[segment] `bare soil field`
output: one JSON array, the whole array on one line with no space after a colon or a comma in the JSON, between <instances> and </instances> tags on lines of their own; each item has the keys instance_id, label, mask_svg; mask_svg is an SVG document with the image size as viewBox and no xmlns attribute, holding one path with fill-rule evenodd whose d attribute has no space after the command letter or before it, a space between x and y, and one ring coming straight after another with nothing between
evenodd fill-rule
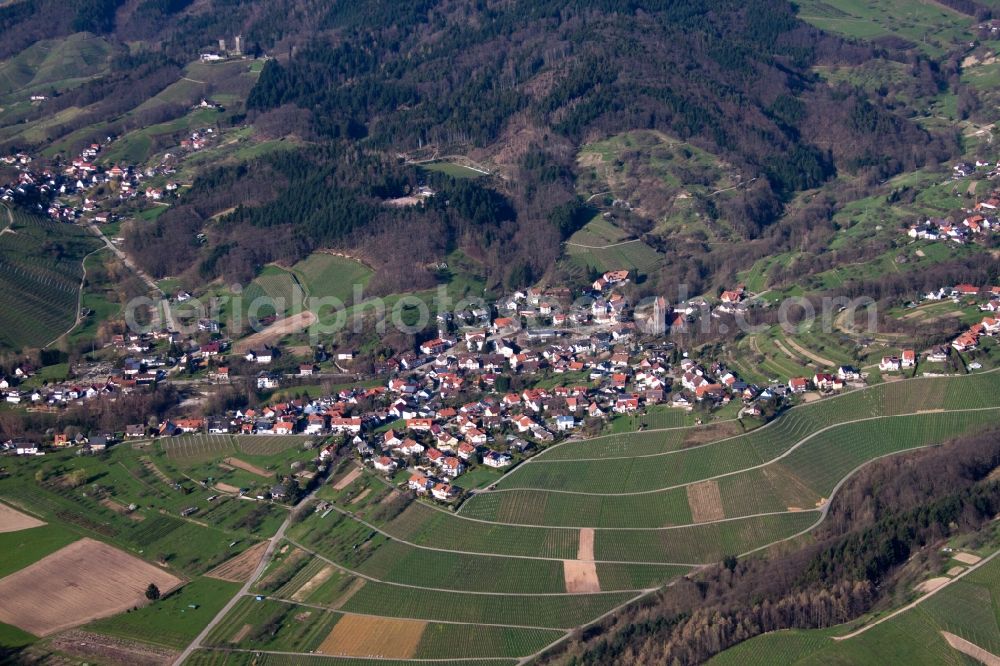
<instances>
[{"instance_id":1,"label":"bare soil field","mask_svg":"<svg viewBox=\"0 0 1000 666\"><path fill-rule=\"evenodd\" d=\"M952 554L952 558L958 561L969 565L973 565L979 562L982 558L978 556L971 553L959 552Z\"/></svg>"},{"instance_id":2,"label":"bare soil field","mask_svg":"<svg viewBox=\"0 0 1000 666\"><path fill-rule=\"evenodd\" d=\"M931 592L941 587L951 580L947 577L936 577L929 579L922 582L915 587L916 591L923 593Z\"/></svg>"},{"instance_id":3,"label":"bare soil field","mask_svg":"<svg viewBox=\"0 0 1000 666\"><path fill-rule=\"evenodd\" d=\"M965 567L960 566L956 566L949 569L946 573L946 575L953 578L961 573L965 570Z\"/></svg>"},{"instance_id":4,"label":"bare soil field","mask_svg":"<svg viewBox=\"0 0 1000 666\"><path fill-rule=\"evenodd\" d=\"M343 490L362 474L362 470L360 467L355 467L349 471L333 485L333 489L337 491Z\"/></svg>"},{"instance_id":5,"label":"bare soil field","mask_svg":"<svg viewBox=\"0 0 1000 666\"><path fill-rule=\"evenodd\" d=\"M208 577L234 582L245 582L253 573L260 561L267 546L267 542L263 541L254 545L232 558L224 562L205 574Z\"/></svg>"},{"instance_id":6,"label":"bare soil field","mask_svg":"<svg viewBox=\"0 0 1000 666\"><path fill-rule=\"evenodd\" d=\"M257 475L263 477L268 478L272 475L267 471L255 465L241 460L237 458L230 457L225 459L226 463L232 466Z\"/></svg>"},{"instance_id":7,"label":"bare soil field","mask_svg":"<svg viewBox=\"0 0 1000 666\"><path fill-rule=\"evenodd\" d=\"M239 488L226 483L220 482L215 482L215 488L223 492L235 494L239 494Z\"/></svg>"},{"instance_id":8,"label":"bare soil field","mask_svg":"<svg viewBox=\"0 0 1000 666\"><path fill-rule=\"evenodd\" d=\"M180 586L182 581L170 573L114 547L92 539L84 538L65 547L31 565L0 580L0 622L11 624L38 636L45 636L101 618L116 614L147 602L143 593L151 582L165 594Z\"/></svg>"},{"instance_id":9,"label":"bare soil field","mask_svg":"<svg viewBox=\"0 0 1000 666\"><path fill-rule=\"evenodd\" d=\"M257 349L267 346L272 346L286 336L300 331L311 325L316 319L316 315L308 310L280 320L261 331L247 337L236 343L233 348L233 354L240 355L251 349Z\"/></svg>"},{"instance_id":10,"label":"bare soil field","mask_svg":"<svg viewBox=\"0 0 1000 666\"><path fill-rule=\"evenodd\" d=\"M687 486L687 497L693 521L697 523L720 520L725 518L724 509L718 484L715 480L711 480Z\"/></svg>"},{"instance_id":11,"label":"bare soil field","mask_svg":"<svg viewBox=\"0 0 1000 666\"><path fill-rule=\"evenodd\" d=\"M942 635L951 647L976 660L987 666L1000 666L1000 658L975 644L949 632L941 631Z\"/></svg>"},{"instance_id":12,"label":"bare soil field","mask_svg":"<svg viewBox=\"0 0 1000 666\"><path fill-rule=\"evenodd\" d=\"M407 659L414 655L422 637L427 623L422 621L418 621L350 615L345 615L334 627L316 651L327 655Z\"/></svg>"},{"instance_id":13,"label":"bare soil field","mask_svg":"<svg viewBox=\"0 0 1000 666\"><path fill-rule=\"evenodd\" d=\"M15 509L5 504L0 503L0 533L14 532L41 526L47 523Z\"/></svg>"},{"instance_id":14,"label":"bare soil field","mask_svg":"<svg viewBox=\"0 0 1000 666\"><path fill-rule=\"evenodd\" d=\"M593 593L600 592L600 585L595 563L575 560L563 560L566 591L570 593Z\"/></svg>"},{"instance_id":15,"label":"bare soil field","mask_svg":"<svg viewBox=\"0 0 1000 666\"><path fill-rule=\"evenodd\" d=\"M319 571L296 591L291 597L293 601L305 601L313 591L331 577L334 572L334 567L329 564Z\"/></svg>"},{"instance_id":16,"label":"bare soil field","mask_svg":"<svg viewBox=\"0 0 1000 666\"><path fill-rule=\"evenodd\" d=\"M46 645L50 648L61 653L89 662L113 666L159 666L173 663L178 654L165 648L135 641L95 634L77 630L72 630L53 637Z\"/></svg>"}]
</instances>

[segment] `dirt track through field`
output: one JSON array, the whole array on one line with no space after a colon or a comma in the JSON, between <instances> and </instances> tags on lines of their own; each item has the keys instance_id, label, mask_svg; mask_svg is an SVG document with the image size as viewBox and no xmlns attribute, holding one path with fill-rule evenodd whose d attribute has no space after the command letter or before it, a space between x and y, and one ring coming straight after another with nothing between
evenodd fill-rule
<instances>
[{"instance_id":1,"label":"dirt track through field","mask_svg":"<svg viewBox=\"0 0 1000 666\"><path fill-rule=\"evenodd\" d=\"M14 625L37 636L44 636L100 618L106 617L146 603L144 593L150 582L156 585L164 595L181 585L182 581L170 573L114 547L89 538L83 538L0 580L0 622Z\"/></svg>"},{"instance_id":2,"label":"dirt track through field","mask_svg":"<svg viewBox=\"0 0 1000 666\"><path fill-rule=\"evenodd\" d=\"M405 620L352 615L345 615L337 623L316 651L321 654L343 656L407 659L414 656L424 633L427 623L422 621Z\"/></svg>"},{"instance_id":3,"label":"dirt track through field","mask_svg":"<svg viewBox=\"0 0 1000 666\"><path fill-rule=\"evenodd\" d=\"M778 349L791 359L797 362L803 362L803 359L798 356L789 349L783 344L781 340L775 339L773 342Z\"/></svg>"},{"instance_id":4,"label":"dirt track through field","mask_svg":"<svg viewBox=\"0 0 1000 666\"><path fill-rule=\"evenodd\" d=\"M265 470L257 466L239 459L237 458L230 457L225 459L226 463L232 466L268 479L272 475Z\"/></svg>"},{"instance_id":5,"label":"dirt track through field","mask_svg":"<svg viewBox=\"0 0 1000 666\"><path fill-rule=\"evenodd\" d=\"M309 311L305 311L298 314L287 317L276 322L263 330L245 338L234 345L233 354L241 355L252 349L259 349L266 346L272 346L287 335L298 332L306 328L316 321L316 315Z\"/></svg>"},{"instance_id":6,"label":"dirt track through field","mask_svg":"<svg viewBox=\"0 0 1000 666\"><path fill-rule=\"evenodd\" d=\"M168 485L172 485L171 479L157 467L153 461L147 457L140 457L140 461L145 468L152 473L163 482Z\"/></svg>"},{"instance_id":7,"label":"dirt track through field","mask_svg":"<svg viewBox=\"0 0 1000 666\"><path fill-rule=\"evenodd\" d=\"M367 581L363 578L356 578L351 584L347 590L338 598L329 605L336 610L342 607L365 586Z\"/></svg>"},{"instance_id":8,"label":"dirt track through field","mask_svg":"<svg viewBox=\"0 0 1000 666\"><path fill-rule=\"evenodd\" d=\"M693 523L699 523L721 520L725 518L725 514L718 484L716 480L712 480L687 486L687 497L692 516Z\"/></svg>"},{"instance_id":9,"label":"dirt track through field","mask_svg":"<svg viewBox=\"0 0 1000 666\"><path fill-rule=\"evenodd\" d=\"M231 643L235 644L239 644L250 632L253 628L251 624L244 624L239 631L235 634L231 640Z\"/></svg>"},{"instance_id":10,"label":"dirt track through field","mask_svg":"<svg viewBox=\"0 0 1000 666\"><path fill-rule=\"evenodd\" d=\"M584 562L576 560L563 560L566 592L571 593L593 593L600 592L600 586L595 562Z\"/></svg>"},{"instance_id":11,"label":"dirt track through field","mask_svg":"<svg viewBox=\"0 0 1000 666\"><path fill-rule=\"evenodd\" d=\"M254 545L219 565L205 574L204 576L232 582L245 582L256 568L267 545L266 541Z\"/></svg>"},{"instance_id":12,"label":"dirt track through field","mask_svg":"<svg viewBox=\"0 0 1000 666\"><path fill-rule=\"evenodd\" d=\"M358 496L351 500L350 504L354 505L359 503L371 493L372 488L369 487L362 491Z\"/></svg>"},{"instance_id":13,"label":"dirt track through field","mask_svg":"<svg viewBox=\"0 0 1000 666\"><path fill-rule=\"evenodd\" d=\"M334 490L339 491L345 488L361 475L362 471L361 467L355 467L340 479L333 487Z\"/></svg>"},{"instance_id":14,"label":"dirt track through field","mask_svg":"<svg viewBox=\"0 0 1000 666\"><path fill-rule=\"evenodd\" d=\"M941 631L942 635L951 647L968 656L988 666L1000 666L1000 658L981 647L949 632Z\"/></svg>"},{"instance_id":15,"label":"dirt track through field","mask_svg":"<svg viewBox=\"0 0 1000 666\"><path fill-rule=\"evenodd\" d=\"M595 530L592 528L580 528L577 559L584 561L592 561L595 559L594 554L594 548Z\"/></svg>"},{"instance_id":16,"label":"dirt track through field","mask_svg":"<svg viewBox=\"0 0 1000 666\"><path fill-rule=\"evenodd\" d=\"M326 565L298 589L291 597L293 601L305 601L313 591L329 579L335 571L333 565Z\"/></svg>"},{"instance_id":17,"label":"dirt track through field","mask_svg":"<svg viewBox=\"0 0 1000 666\"><path fill-rule=\"evenodd\" d=\"M833 361L817 355L809 351L790 338L785 338L785 341L796 351L822 366L831 367L837 364Z\"/></svg>"},{"instance_id":18,"label":"dirt track through field","mask_svg":"<svg viewBox=\"0 0 1000 666\"><path fill-rule=\"evenodd\" d=\"M0 533L14 532L41 526L47 524L40 520L6 505L0 502Z\"/></svg>"}]
</instances>

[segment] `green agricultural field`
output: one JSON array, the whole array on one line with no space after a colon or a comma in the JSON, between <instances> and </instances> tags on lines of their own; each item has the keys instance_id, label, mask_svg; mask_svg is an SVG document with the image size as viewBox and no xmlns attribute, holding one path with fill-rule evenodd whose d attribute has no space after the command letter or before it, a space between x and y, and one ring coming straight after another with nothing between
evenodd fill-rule
<instances>
[{"instance_id":1,"label":"green agricultural field","mask_svg":"<svg viewBox=\"0 0 1000 666\"><path fill-rule=\"evenodd\" d=\"M710 662L714 666L780 664L828 664L832 663L871 664L903 663L916 665L959 664L976 663L948 645L941 632L949 632L993 654L1000 654L1000 602L1000 559L994 559L916 606L854 637L835 642L832 637L848 633L855 626L816 630L798 630L777 632L754 638L720 654Z\"/></svg>"},{"instance_id":2,"label":"green agricultural field","mask_svg":"<svg viewBox=\"0 0 1000 666\"><path fill-rule=\"evenodd\" d=\"M210 635L206 643L222 647L231 646L246 648L314 652L334 627L345 615L341 613L268 600L258 602L246 599L241 601ZM532 654L563 636L563 631L507 627L496 627L456 624L429 623L423 627L412 656L416 659L438 659L516 657ZM266 629L277 626L276 632Z\"/></svg>"},{"instance_id":3,"label":"green agricultural field","mask_svg":"<svg viewBox=\"0 0 1000 666\"><path fill-rule=\"evenodd\" d=\"M82 536L103 540L151 561L165 562L168 567L187 577L199 575L258 541L258 535L271 535L287 514L277 505L221 497L208 501L219 492L202 486L172 467L163 454L133 449L121 444L102 456L77 456L73 450L51 453L45 457L15 460L11 476L0 481L0 499L16 507L24 507L50 524L42 527L0 535L0 541L15 555L3 563L17 569ZM66 480L79 470L85 481L74 489ZM196 507L196 513L186 520L180 516L181 510ZM127 509L130 504L136 504L134 512Z\"/></svg>"},{"instance_id":4,"label":"green agricultural field","mask_svg":"<svg viewBox=\"0 0 1000 666\"><path fill-rule=\"evenodd\" d=\"M305 293L295 276L282 268L275 266L267 266L251 284L260 288L268 299L273 299L273 304L279 312L286 312L295 302L302 302ZM245 307L250 307L252 299L259 295L248 287L244 297L247 302Z\"/></svg>"},{"instance_id":5,"label":"green agricultural field","mask_svg":"<svg viewBox=\"0 0 1000 666\"><path fill-rule=\"evenodd\" d=\"M241 584L206 578L196 578L171 594L140 609L97 621L86 626L86 630L101 634L142 641L177 649L185 647L218 612L239 588Z\"/></svg>"},{"instance_id":6,"label":"green agricultural field","mask_svg":"<svg viewBox=\"0 0 1000 666\"><path fill-rule=\"evenodd\" d=\"M37 637L11 625L0 623L0 649L14 649L27 646L38 640Z\"/></svg>"},{"instance_id":7,"label":"green agricultural field","mask_svg":"<svg viewBox=\"0 0 1000 666\"><path fill-rule=\"evenodd\" d=\"M73 326L77 309L82 277L82 263L86 255L101 247L99 241L84 229L73 225L56 223L16 209L11 213L12 221L7 232L0 235L0 342L0 348L19 348L27 346L44 346ZM0 227L8 227L8 212L0 209ZM57 245L60 249L58 253L44 251Z\"/></svg>"},{"instance_id":8,"label":"green agricultural field","mask_svg":"<svg viewBox=\"0 0 1000 666\"><path fill-rule=\"evenodd\" d=\"M59 525L48 524L30 529L4 533L0 533L0 552L4 553L0 561L0 578L19 570L77 540L78 536L61 528Z\"/></svg>"},{"instance_id":9,"label":"green agricultural field","mask_svg":"<svg viewBox=\"0 0 1000 666\"><path fill-rule=\"evenodd\" d=\"M222 649L202 649L194 652L186 662L186 666L302 666L302 656L263 652L232 652ZM308 657L308 664L312 666L372 666L372 660L363 658L333 657L325 657L313 654ZM447 666L516 666L518 660L488 659L457 659L447 661ZM379 659L377 662L378 666L413 666L414 662L405 660Z\"/></svg>"},{"instance_id":10,"label":"green agricultural field","mask_svg":"<svg viewBox=\"0 0 1000 666\"><path fill-rule=\"evenodd\" d=\"M566 460L583 460L593 458L614 458L660 454L694 446L699 443L712 442L743 433L739 424L721 422L698 426L666 426L662 429L652 428L640 431L622 431L590 439L570 441L544 450L536 457L535 461ZM688 413L667 411L662 422L683 418L687 420ZM661 418L655 411L647 421L655 422ZM636 421L646 420L636 416Z\"/></svg>"},{"instance_id":11,"label":"green agricultural field","mask_svg":"<svg viewBox=\"0 0 1000 666\"><path fill-rule=\"evenodd\" d=\"M537 627L566 629L586 623L638 595L631 593L617 593L558 595L484 595L436 590L423 590L369 581L341 607L342 611L382 616L476 623L508 624Z\"/></svg>"},{"instance_id":12,"label":"green agricultural field","mask_svg":"<svg viewBox=\"0 0 1000 666\"><path fill-rule=\"evenodd\" d=\"M237 448L242 452L254 456L273 456L301 446L305 441L312 441L308 436L286 435L277 435L273 436L263 435L234 436Z\"/></svg>"},{"instance_id":13,"label":"green agricultural field","mask_svg":"<svg viewBox=\"0 0 1000 666\"><path fill-rule=\"evenodd\" d=\"M475 169L451 162L435 162L421 165L421 168L428 171L437 172L456 178L462 179L467 178L480 178L487 174Z\"/></svg>"},{"instance_id":14,"label":"green agricultural field","mask_svg":"<svg viewBox=\"0 0 1000 666\"><path fill-rule=\"evenodd\" d=\"M929 54L938 55L961 42L970 40L972 36L971 27L975 18L960 13L941 4L925 0L878 0L874 2L862 2L858 0L805 0L799 4L799 17L822 29L847 36L867 40L890 36L898 37L914 43Z\"/></svg>"},{"instance_id":15,"label":"green agricultural field","mask_svg":"<svg viewBox=\"0 0 1000 666\"><path fill-rule=\"evenodd\" d=\"M750 552L809 530L818 520L818 514L811 512L800 512L764 516L740 520L689 526L663 530L597 530L595 540L595 556L598 560L615 561L632 561L654 563L695 564L716 562L728 555L738 555Z\"/></svg>"},{"instance_id":16,"label":"green agricultural field","mask_svg":"<svg viewBox=\"0 0 1000 666\"><path fill-rule=\"evenodd\" d=\"M292 270L298 277L300 283L304 285L309 296L316 298L336 298L347 304L353 296L355 285L366 286L372 274L371 269L354 260L326 253L315 253L293 266Z\"/></svg>"},{"instance_id":17,"label":"green agricultural field","mask_svg":"<svg viewBox=\"0 0 1000 666\"><path fill-rule=\"evenodd\" d=\"M645 273L651 271L663 259L660 254L640 240L630 238L628 234L598 214L582 228L572 235L566 243L566 253L575 264L586 269L601 272L623 269Z\"/></svg>"}]
</instances>

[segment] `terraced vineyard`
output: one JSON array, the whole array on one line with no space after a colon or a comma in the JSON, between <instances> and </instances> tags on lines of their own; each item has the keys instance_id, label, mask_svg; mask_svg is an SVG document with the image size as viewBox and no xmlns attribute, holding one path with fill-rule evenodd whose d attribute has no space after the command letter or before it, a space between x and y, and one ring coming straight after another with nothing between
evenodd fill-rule
<instances>
[{"instance_id":1,"label":"terraced vineyard","mask_svg":"<svg viewBox=\"0 0 1000 666\"><path fill-rule=\"evenodd\" d=\"M339 664L377 655L382 660L480 658L496 663L529 657L577 628L643 596L698 566L732 555L745 555L810 531L824 518L828 501L844 478L874 458L928 445L996 423L1000 414L1000 372L900 381L793 408L768 425L743 434L727 423L617 434L556 446L505 475L492 490L480 490L456 513L411 498L368 471L354 475L344 462L331 478L352 480L345 485L326 484L318 493L326 504L290 524L276 559L253 590L268 599L243 598L215 629L190 663L241 663L238 658L222 659L228 649L259 651L269 663L283 652L317 655L313 659ZM247 459L268 460L244 452L254 444L261 455L274 446L273 461L283 455L279 441L199 437L169 448L166 459L179 461L182 450L197 466L208 455L221 456L235 448ZM228 525L224 506L206 515ZM456 649L456 635L470 638Z\"/></svg>"},{"instance_id":2,"label":"terraced vineyard","mask_svg":"<svg viewBox=\"0 0 1000 666\"><path fill-rule=\"evenodd\" d=\"M57 224L23 211L13 211L9 229L0 235L0 341L0 347L19 348L26 345L41 346L56 338L73 324L76 314L83 270L82 263L85 256L100 247L100 243L83 228L67 224ZM0 229L8 226L8 210L0 208Z\"/></svg>"}]
</instances>

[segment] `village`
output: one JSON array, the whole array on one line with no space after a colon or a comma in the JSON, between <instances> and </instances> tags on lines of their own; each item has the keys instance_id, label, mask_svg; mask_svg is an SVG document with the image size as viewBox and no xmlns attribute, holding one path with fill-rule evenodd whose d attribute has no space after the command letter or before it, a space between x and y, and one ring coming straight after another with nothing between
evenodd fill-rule
<instances>
[{"instance_id":1,"label":"village","mask_svg":"<svg viewBox=\"0 0 1000 666\"><path fill-rule=\"evenodd\" d=\"M124 424L116 431L70 437L57 433L46 443L7 441L0 448L12 455L42 455L48 447L80 446L79 453L98 453L118 441L199 434L280 436L303 435L345 442L365 465L415 493L446 503L459 502L468 491L461 478L474 469L505 470L557 442L614 431L615 424L662 412L691 413L699 424L722 411L752 429L798 402L866 386L867 373L849 364L767 385L750 384L722 362L702 363L669 339L670 330L690 325L701 311L713 316L753 306L742 285L722 292L713 307L699 299L671 308L662 297L636 310L621 293L630 278L628 270L606 272L589 287L587 305L568 305L571 290L534 288L511 293L491 312L441 314L438 336L376 364L373 375L324 396L295 396L295 388L351 362L353 351L318 349L313 362L304 363L278 346L238 351L213 321L200 322L197 334L187 337L170 330L115 335L106 349L117 362L95 363L75 369L82 378L68 383L35 381L35 367L22 363L0 380L0 397L8 407L50 411L154 388L165 383L192 384L204 390L241 381L250 383L262 396L285 387L285 398L242 409L172 418L157 424ZM947 346L883 357L877 368L883 373L914 372L918 364L927 363L923 374L936 374L934 366L1000 332L1000 320L987 315ZM975 299L982 311L994 314L1000 304L1000 288L959 285L928 294L924 300Z\"/></svg>"}]
</instances>

